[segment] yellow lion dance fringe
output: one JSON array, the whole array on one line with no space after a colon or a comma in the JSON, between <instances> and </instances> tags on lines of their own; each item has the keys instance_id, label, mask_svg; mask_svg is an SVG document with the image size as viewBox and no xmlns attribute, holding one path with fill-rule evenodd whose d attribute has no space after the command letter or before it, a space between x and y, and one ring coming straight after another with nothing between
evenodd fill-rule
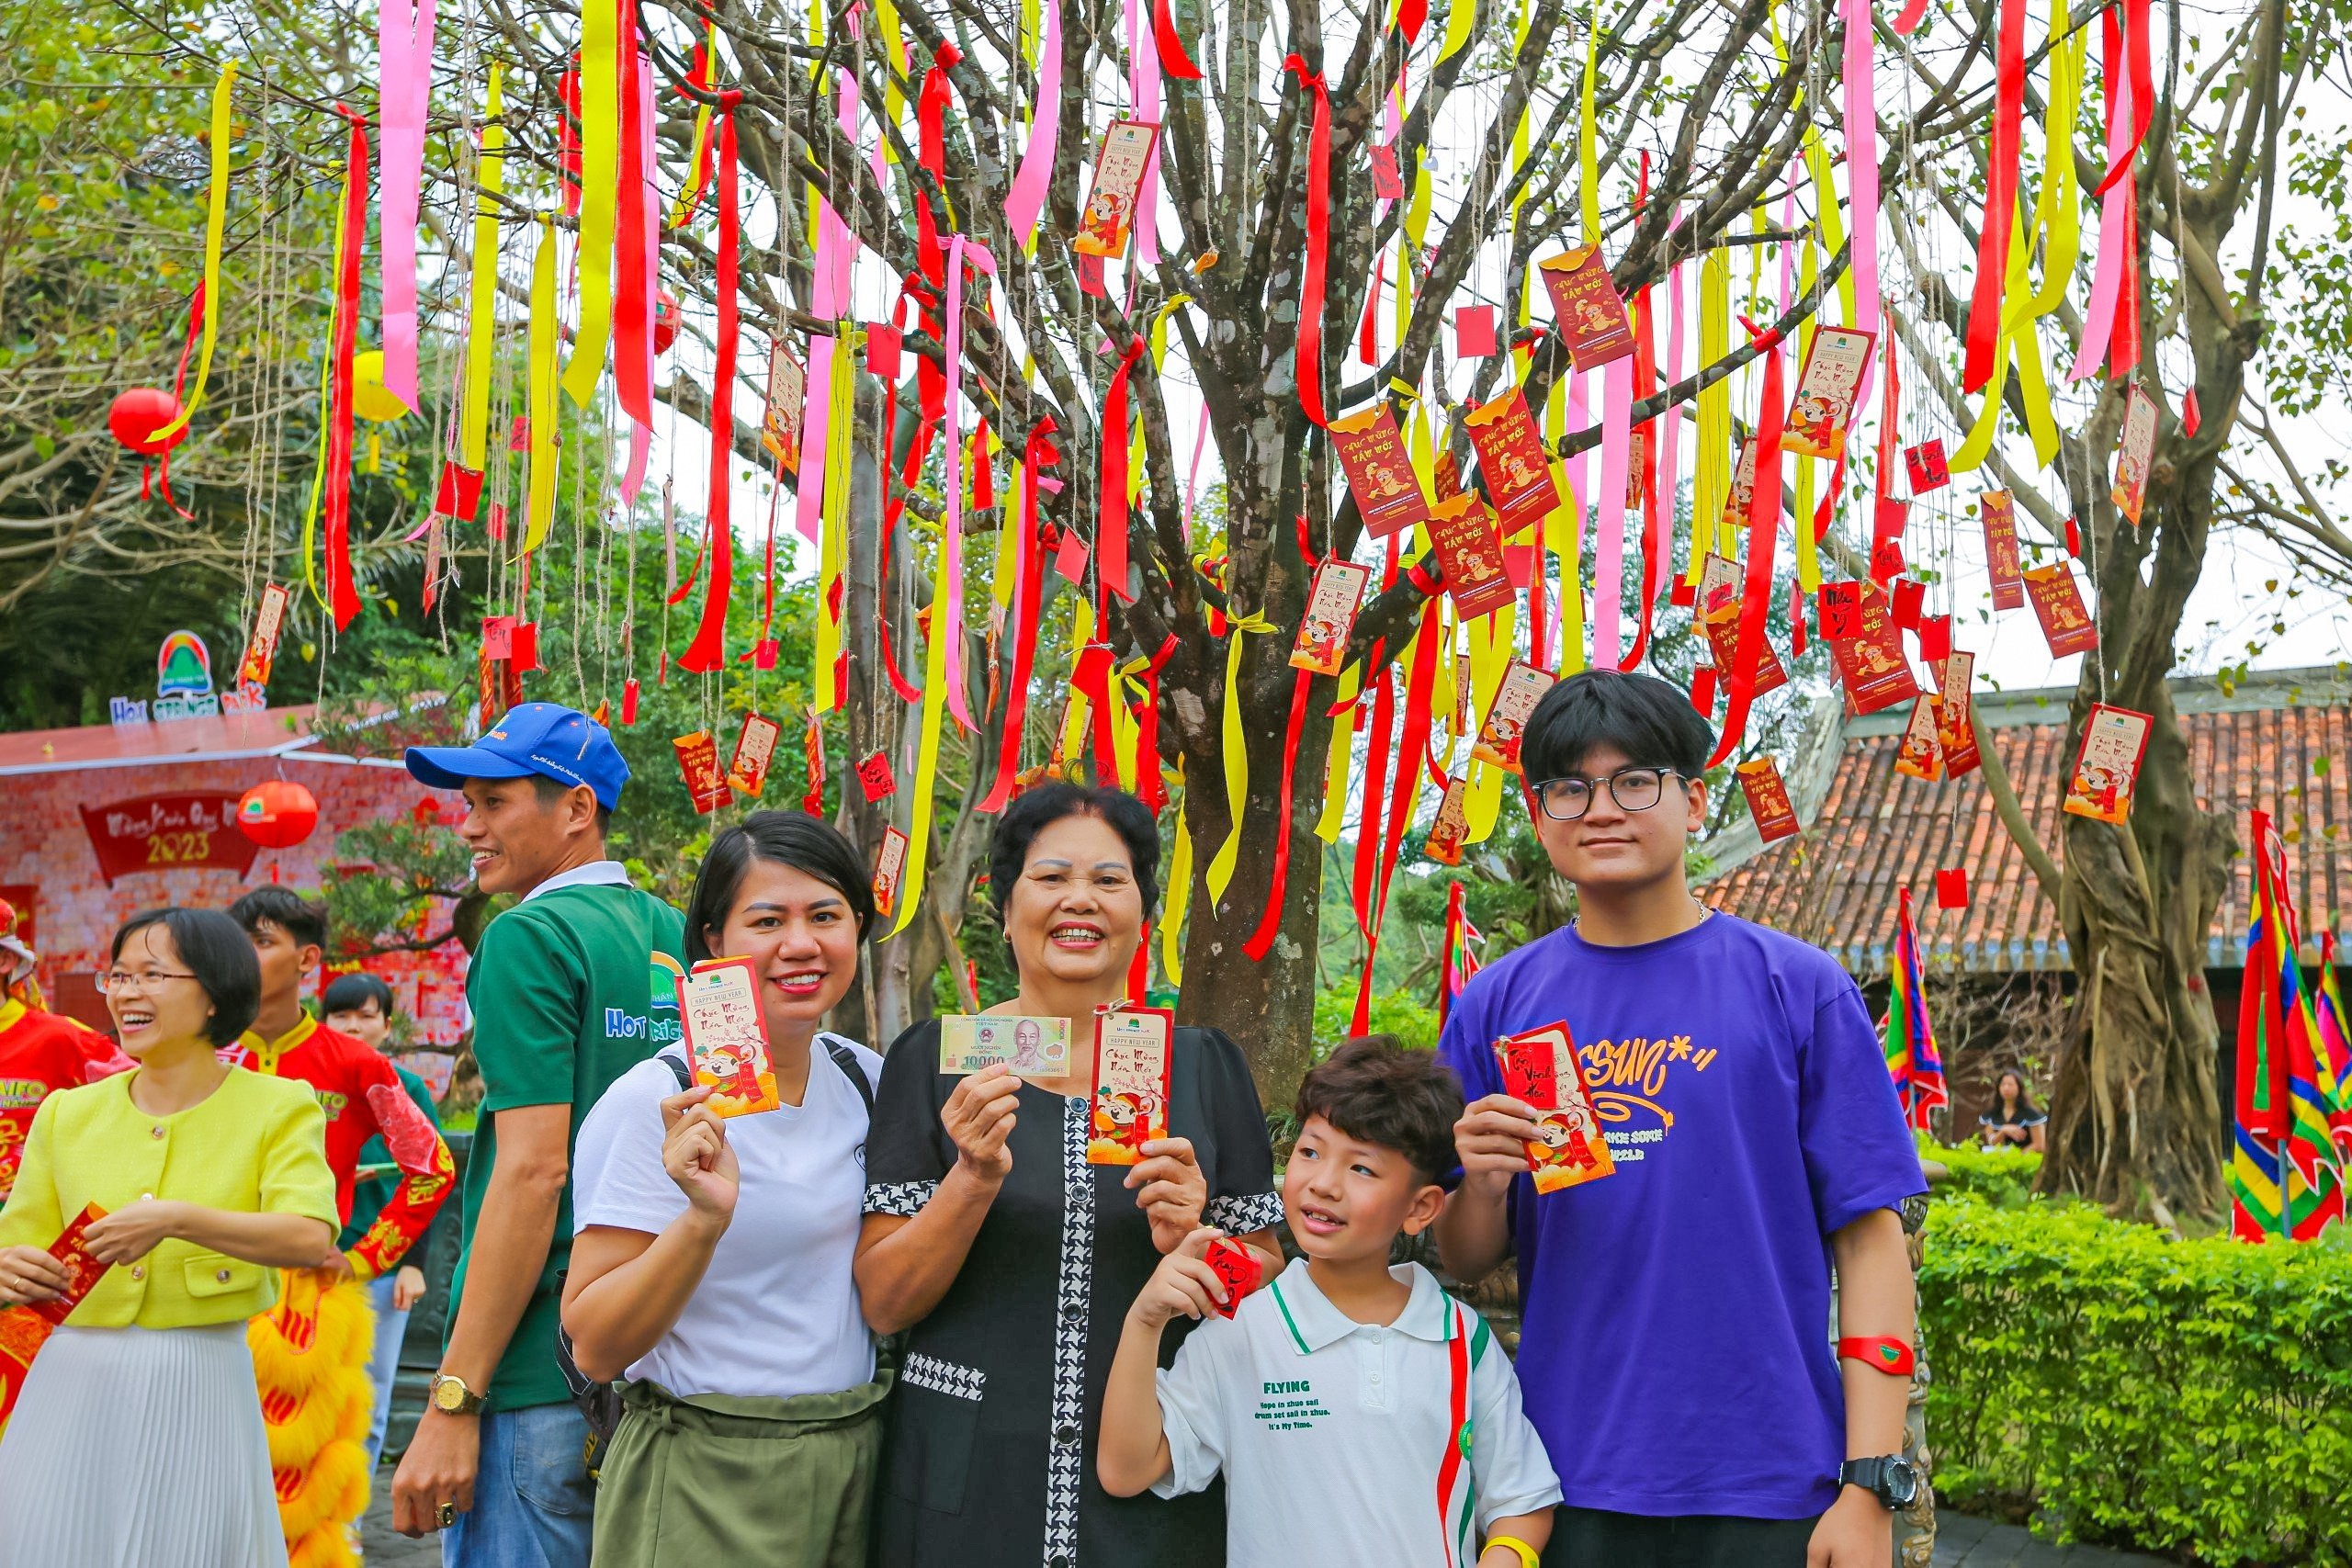
<instances>
[{"instance_id":1,"label":"yellow lion dance fringe","mask_svg":"<svg viewBox=\"0 0 2352 1568\"><path fill-rule=\"evenodd\" d=\"M283 1529L292 1568L350 1568L356 1562L346 1527L365 1511L368 1494L365 1443L370 1426L372 1386L367 1371L373 1347L373 1314L363 1285L350 1280L327 1288L323 1276L307 1269L283 1272L279 1303L271 1311L249 1321L248 1329Z\"/></svg>"}]
</instances>

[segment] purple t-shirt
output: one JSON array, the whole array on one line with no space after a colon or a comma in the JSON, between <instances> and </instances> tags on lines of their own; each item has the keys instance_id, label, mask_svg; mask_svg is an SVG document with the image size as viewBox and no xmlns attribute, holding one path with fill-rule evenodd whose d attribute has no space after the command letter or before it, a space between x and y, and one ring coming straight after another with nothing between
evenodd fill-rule
<instances>
[{"instance_id":1,"label":"purple t-shirt","mask_svg":"<svg viewBox=\"0 0 2352 1568\"><path fill-rule=\"evenodd\" d=\"M1861 1215L1926 1190L1918 1158L1857 985L1823 952L1720 912L1679 936L1634 947L1597 947L1566 928L1509 953L1474 978L1451 1013L1439 1048L1473 1100L1503 1089L1490 1046L1497 1037L1566 1021L1615 1165L1614 1175L1539 1198L1524 1175L1510 1190L1525 1325L1517 1368L1528 1414L1544 1441L1568 1505L1648 1516L1724 1515L1783 1519L1815 1516L1835 1501L1845 1414L1832 1337L1829 1235Z\"/></svg>"}]
</instances>

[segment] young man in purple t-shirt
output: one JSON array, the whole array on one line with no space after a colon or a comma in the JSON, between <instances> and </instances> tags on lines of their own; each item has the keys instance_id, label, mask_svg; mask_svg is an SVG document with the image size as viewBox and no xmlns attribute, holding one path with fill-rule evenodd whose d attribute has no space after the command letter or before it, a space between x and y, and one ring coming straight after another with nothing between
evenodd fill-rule
<instances>
[{"instance_id":1,"label":"young man in purple t-shirt","mask_svg":"<svg viewBox=\"0 0 2352 1568\"><path fill-rule=\"evenodd\" d=\"M1562 1482L1564 1499L1545 1562L1558 1568L1672 1562L1683 1568L1885 1568L1892 1559L1891 1510L1909 1501L1919 1481L1900 1457L1914 1324L1912 1279L1896 1205L1926 1187L1871 1018L1852 980L1818 949L1700 905L1688 888L1684 852L1703 821L1712 729L1675 687L1651 677L1599 670L1563 679L1530 716L1521 751L1534 829L1555 868L1577 890L1577 920L1499 959L1474 978L1449 1017L1440 1048L1471 1100L1455 1132L1463 1175L1435 1228L1444 1266L1457 1280L1477 1280L1516 1252L1524 1325L1519 1368L1527 1408ZM1539 1197L1527 1172L1532 1107L1502 1092L1495 1040L1566 1021L1614 1163L1614 1174ZM1832 1340L1831 1264L1840 1283Z\"/></svg>"}]
</instances>

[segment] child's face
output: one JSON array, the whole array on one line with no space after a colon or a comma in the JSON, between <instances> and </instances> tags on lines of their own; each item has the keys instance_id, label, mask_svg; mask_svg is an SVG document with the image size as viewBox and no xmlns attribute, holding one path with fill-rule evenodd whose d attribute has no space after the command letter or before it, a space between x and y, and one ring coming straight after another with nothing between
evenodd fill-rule
<instances>
[{"instance_id":1,"label":"child's face","mask_svg":"<svg viewBox=\"0 0 2352 1568\"><path fill-rule=\"evenodd\" d=\"M1344 1264L1375 1261L1384 1265L1397 1232L1416 1235L1435 1220L1443 1200L1442 1189L1426 1180L1401 1151L1358 1140L1317 1115L1305 1122L1284 1175L1283 1196L1291 1229L1302 1251L1313 1260Z\"/></svg>"}]
</instances>

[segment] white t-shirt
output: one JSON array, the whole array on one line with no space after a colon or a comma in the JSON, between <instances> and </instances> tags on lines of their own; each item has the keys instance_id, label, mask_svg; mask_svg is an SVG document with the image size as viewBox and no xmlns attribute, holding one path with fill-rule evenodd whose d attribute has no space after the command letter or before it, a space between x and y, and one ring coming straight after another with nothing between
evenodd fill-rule
<instances>
[{"instance_id":1,"label":"white t-shirt","mask_svg":"<svg viewBox=\"0 0 2352 1568\"><path fill-rule=\"evenodd\" d=\"M811 1043L809 1077L802 1104L730 1118L726 1131L741 1171L739 1203L698 1286L669 1333L626 1371L630 1380L652 1380L677 1396L709 1393L777 1397L854 1389L874 1377L874 1345L862 1315L852 1269L861 1222L868 1111L825 1045L842 1037L820 1033ZM640 1064L612 1084L580 1127L573 1157L575 1232L598 1224L659 1234L689 1207L686 1198L662 1168L661 1101L679 1092L672 1066L657 1057ZM844 1040L871 1085L879 1077L881 1057Z\"/></svg>"},{"instance_id":2,"label":"white t-shirt","mask_svg":"<svg viewBox=\"0 0 2352 1568\"><path fill-rule=\"evenodd\" d=\"M1226 1478L1229 1568L1288 1568L1302 1562L1346 1563L1351 1568L1422 1568L1449 1559L1470 1563L1494 1520L1549 1509L1562 1494L1539 1437L1523 1414L1514 1368L1475 1312L1453 1301L1426 1269L1409 1263L1390 1270L1412 1293L1393 1324L1366 1325L1349 1319L1316 1287L1304 1258L1243 1301L1232 1320L1211 1316L1186 1337L1170 1370L1158 1373L1158 1401L1171 1458L1171 1472L1151 1489L1163 1498L1204 1490L1221 1471ZM1467 1379L1468 1458L1442 1474L1448 1455L1460 1450L1451 1414L1457 1367Z\"/></svg>"}]
</instances>

